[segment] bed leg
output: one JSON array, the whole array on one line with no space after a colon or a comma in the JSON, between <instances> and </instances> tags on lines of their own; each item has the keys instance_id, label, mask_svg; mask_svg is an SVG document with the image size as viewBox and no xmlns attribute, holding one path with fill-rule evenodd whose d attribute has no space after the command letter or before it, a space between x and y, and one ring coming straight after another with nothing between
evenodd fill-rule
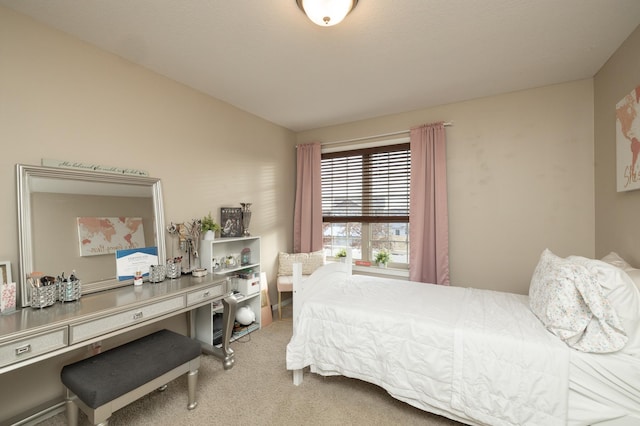
<instances>
[{"instance_id":1,"label":"bed leg","mask_svg":"<svg viewBox=\"0 0 640 426\"><path fill-rule=\"evenodd\" d=\"M293 383L295 386L299 386L303 381L303 370L301 369L296 369L298 370L293 370Z\"/></svg>"}]
</instances>

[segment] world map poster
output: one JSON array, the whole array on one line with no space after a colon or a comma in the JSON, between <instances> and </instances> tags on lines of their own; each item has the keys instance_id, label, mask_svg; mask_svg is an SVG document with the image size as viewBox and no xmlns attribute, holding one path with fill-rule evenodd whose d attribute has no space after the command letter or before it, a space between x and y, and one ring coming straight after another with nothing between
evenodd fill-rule
<instances>
[{"instance_id":1,"label":"world map poster","mask_svg":"<svg viewBox=\"0 0 640 426\"><path fill-rule=\"evenodd\" d=\"M640 162L637 157L640 152L640 86L638 86L616 104L616 151L617 165L616 169L617 177L617 192L633 190L640 188Z\"/></svg>"},{"instance_id":2,"label":"world map poster","mask_svg":"<svg viewBox=\"0 0 640 426\"><path fill-rule=\"evenodd\" d=\"M145 247L145 243L142 218L138 217L78 217L77 222L81 256L92 256L110 254L114 253L118 250L131 249Z\"/></svg>"}]
</instances>

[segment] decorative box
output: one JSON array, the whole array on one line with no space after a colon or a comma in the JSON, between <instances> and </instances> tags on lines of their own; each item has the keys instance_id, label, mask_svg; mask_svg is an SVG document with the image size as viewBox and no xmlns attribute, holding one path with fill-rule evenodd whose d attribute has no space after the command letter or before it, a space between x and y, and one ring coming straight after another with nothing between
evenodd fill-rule
<instances>
[{"instance_id":1,"label":"decorative box","mask_svg":"<svg viewBox=\"0 0 640 426\"><path fill-rule=\"evenodd\" d=\"M81 284L80 280L75 280L71 281L59 281L57 285L59 292L59 299L62 303L72 301L78 300L81 296Z\"/></svg>"},{"instance_id":2,"label":"decorative box","mask_svg":"<svg viewBox=\"0 0 640 426\"><path fill-rule=\"evenodd\" d=\"M242 294L246 296L256 293L260 291L260 280L259 276L258 276L247 279L245 279L238 277L235 278L235 288Z\"/></svg>"},{"instance_id":3,"label":"decorative box","mask_svg":"<svg viewBox=\"0 0 640 426\"><path fill-rule=\"evenodd\" d=\"M58 299L58 285L51 284L46 286L34 287L31 290L31 307L36 308L42 308L53 305Z\"/></svg>"},{"instance_id":4,"label":"decorative box","mask_svg":"<svg viewBox=\"0 0 640 426\"><path fill-rule=\"evenodd\" d=\"M166 277L170 278L171 279L180 278L181 276L181 263L173 262L169 262L166 266Z\"/></svg>"},{"instance_id":5,"label":"decorative box","mask_svg":"<svg viewBox=\"0 0 640 426\"><path fill-rule=\"evenodd\" d=\"M149 276L148 278L150 283L158 283L164 280L166 276L166 269L165 265L150 265L149 268Z\"/></svg>"}]
</instances>

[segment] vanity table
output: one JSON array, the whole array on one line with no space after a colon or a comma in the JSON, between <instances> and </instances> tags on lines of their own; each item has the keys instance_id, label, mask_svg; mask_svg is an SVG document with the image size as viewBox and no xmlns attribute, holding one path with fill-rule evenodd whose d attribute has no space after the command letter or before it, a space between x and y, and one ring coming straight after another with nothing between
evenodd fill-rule
<instances>
[{"instance_id":1,"label":"vanity table","mask_svg":"<svg viewBox=\"0 0 640 426\"><path fill-rule=\"evenodd\" d=\"M100 341L185 312L189 313L194 309L221 299L224 304L223 347L213 354L222 357L226 369L233 365L233 352L228 346L229 338L235 313L235 298L228 296L227 280L209 275L201 278L185 275L180 278L152 284L146 283L140 286L128 286L86 295L74 302L60 303L41 309L26 307L0 317L0 374L8 372ZM189 328L193 336L194 322L189 320Z\"/></svg>"},{"instance_id":2,"label":"vanity table","mask_svg":"<svg viewBox=\"0 0 640 426\"><path fill-rule=\"evenodd\" d=\"M233 352L229 347L237 303L225 278L209 274L203 278L184 274L179 278L134 286L131 279L118 279L114 250L125 248L156 247L158 264L181 254L180 242L166 235L161 179L124 173L97 172L93 168L67 169L68 161L53 167L16 164L16 186L19 242L18 310L0 315L0 385L0 425L13 418L21 419L49 410L60 398L61 385L56 370L65 364L98 352L104 339L106 346L123 343L134 336L177 319L181 314L186 317L187 335L196 336L195 309L220 300L223 306L223 332L222 347L203 347L203 351L220 357L226 370L234 364ZM35 270L53 276L73 272L81 281L81 298L75 301L55 304L41 309L31 306L32 287L27 277ZM135 240L141 245L125 247L126 232L101 226L120 222L140 224L129 233L137 233ZM86 229L87 219L97 219L100 226L96 229ZM88 240L90 249L82 249ZM167 237L171 250L166 250Z\"/></svg>"}]
</instances>

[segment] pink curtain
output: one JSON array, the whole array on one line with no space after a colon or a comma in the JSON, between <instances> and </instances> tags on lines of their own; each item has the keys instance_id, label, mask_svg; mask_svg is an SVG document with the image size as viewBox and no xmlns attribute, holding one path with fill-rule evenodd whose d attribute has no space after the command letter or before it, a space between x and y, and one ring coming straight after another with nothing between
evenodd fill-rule
<instances>
[{"instance_id":1,"label":"pink curtain","mask_svg":"<svg viewBox=\"0 0 640 426\"><path fill-rule=\"evenodd\" d=\"M297 177L294 216L294 253L306 253L321 250L323 246L322 239L321 170L321 143L310 143L297 145Z\"/></svg>"},{"instance_id":2,"label":"pink curtain","mask_svg":"<svg viewBox=\"0 0 640 426\"><path fill-rule=\"evenodd\" d=\"M410 132L411 165L410 188L410 280L438 284L449 285L449 261L447 187L446 178L446 140L444 122L412 128Z\"/></svg>"}]
</instances>

